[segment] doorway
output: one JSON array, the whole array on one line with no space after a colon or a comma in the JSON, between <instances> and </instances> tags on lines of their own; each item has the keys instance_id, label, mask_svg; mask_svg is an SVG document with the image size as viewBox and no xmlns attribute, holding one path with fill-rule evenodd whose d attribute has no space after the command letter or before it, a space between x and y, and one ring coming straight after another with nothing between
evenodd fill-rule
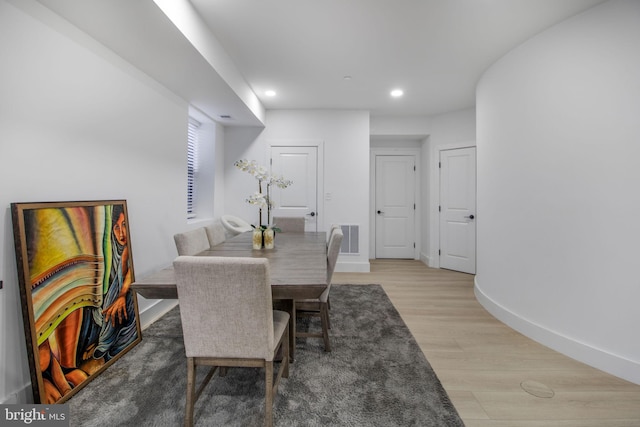
<instances>
[{"instance_id":1,"label":"doorway","mask_svg":"<svg viewBox=\"0 0 640 427\"><path fill-rule=\"evenodd\" d=\"M380 154L375 156L374 170L374 204L375 258L389 258L412 259L416 257L416 245L418 238L416 231L417 183L416 156L412 154L396 154L388 155Z\"/></svg>"},{"instance_id":2,"label":"doorway","mask_svg":"<svg viewBox=\"0 0 640 427\"><path fill-rule=\"evenodd\" d=\"M476 147L467 147L440 151L439 167L440 185L439 226L440 241L439 245L440 267L466 273L475 274L476 268Z\"/></svg>"},{"instance_id":3,"label":"doorway","mask_svg":"<svg viewBox=\"0 0 640 427\"><path fill-rule=\"evenodd\" d=\"M319 186L319 145L279 145L271 144L270 153L271 172L275 174L280 175L294 182L291 186L285 189L281 189L276 186L271 187L271 196L275 204L271 211L273 217L305 217L305 231L318 231L319 206L318 202Z\"/></svg>"}]
</instances>

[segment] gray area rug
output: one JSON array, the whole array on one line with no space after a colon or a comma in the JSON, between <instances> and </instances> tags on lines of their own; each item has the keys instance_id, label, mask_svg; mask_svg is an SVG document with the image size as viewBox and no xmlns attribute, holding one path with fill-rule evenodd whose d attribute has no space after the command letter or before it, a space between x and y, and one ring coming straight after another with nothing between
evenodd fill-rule
<instances>
[{"instance_id":1,"label":"gray area rug","mask_svg":"<svg viewBox=\"0 0 640 427\"><path fill-rule=\"evenodd\" d=\"M452 427L464 425L424 355L380 285L338 285L331 288L331 328L332 352L324 353L321 339L299 337L296 347L296 361L291 365L289 379L283 378L274 403L274 425L279 426L422 426ZM143 341L88 385L69 401L72 426L179 426L183 424L186 383L186 365L178 307L143 331ZM264 380L262 370L247 368L232 368L224 378L215 376L196 403L195 422L197 426L259 426L263 424ZM301 321L299 326L317 329L319 325L314 318L307 322ZM199 373L201 379L206 373L204 366Z\"/></svg>"}]
</instances>

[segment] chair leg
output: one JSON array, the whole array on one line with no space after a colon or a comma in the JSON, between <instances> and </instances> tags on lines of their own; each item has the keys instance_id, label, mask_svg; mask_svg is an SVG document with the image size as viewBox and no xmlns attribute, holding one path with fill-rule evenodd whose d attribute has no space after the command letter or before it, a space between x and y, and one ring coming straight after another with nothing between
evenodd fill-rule
<instances>
[{"instance_id":1,"label":"chair leg","mask_svg":"<svg viewBox=\"0 0 640 427\"><path fill-rule=\"evenodd\" d=\"M186 397L185 414L185 418L184 423L185 427L193 427L193 420L195 400L196 399L195 394L195 374L196 368L194 358L187 358L187 390Z\"/></svg>"},{"instance_id":2,"label":"chair leg","mask_svg":"<svg viewBox=\"0 0 640 427\"><path fill-rule=\"evenodd\" d=\"M284 334L284 338L281 340L283 341L281 345L282 347L282 354L283 356L282 363L279 369L283 369L282 377L287 378L289 377L289 352L290 354L289 346L288 331L289 325L287 325Z\"/></svg>"},{"instance_id":3,"label":"chair leg","mask_svg":"<svg viewBox=\"0 0 640 427\"><path fill-rule=\"evenodd\" d=\"M320 311L322 330L322 334L324 342L325 352L330 352L331 349L328 332L329 326L329 318L328 307L327 303L320 303Z\"/></svg>"},{"instance_id":4,"label":"chair leg","mask_svg":"<svg viewBox=\"0 0 640 427\"><path fill-rule=\"evenodd\" d=\"M265 427L273 427L273 361L269 361L265 363Z\"/></svg>"}]
</instances>

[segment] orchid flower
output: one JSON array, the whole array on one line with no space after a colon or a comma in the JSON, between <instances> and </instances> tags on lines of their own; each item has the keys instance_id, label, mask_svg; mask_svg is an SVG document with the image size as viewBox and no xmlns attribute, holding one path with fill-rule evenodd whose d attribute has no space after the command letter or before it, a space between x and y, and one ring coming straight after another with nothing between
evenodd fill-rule
<instances>
[{"instance_id":1,"label":"orchid flower","mask_svg":"<svg viewBox=\"0 0 640 427\"><path fill-rule=\"evenodd\" d=\"M284 189L292 185L293 181L285 179L283 176L269 173L267 168L258 165L255 160L250 160L242 159L234 162L234 166L243 171L248 173L253 176L258 180L258 191L245 200L249 203L258 206L260 210L260 223L262 223L262 209L267 208L267 222L269 223L271 219L271 210L275 205L270 196L270 186L275 185L279 188ZM266 194L262 194L262 185L263 181L266 185Z\"/></svg>"}]
</instances>

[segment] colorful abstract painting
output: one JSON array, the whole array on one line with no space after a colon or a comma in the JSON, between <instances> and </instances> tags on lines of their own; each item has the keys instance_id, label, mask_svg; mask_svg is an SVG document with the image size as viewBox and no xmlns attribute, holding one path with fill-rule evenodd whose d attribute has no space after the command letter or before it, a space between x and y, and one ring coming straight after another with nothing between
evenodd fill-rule
<instances>
[{"instance_id":1,"label":"colorful abstract painting","mask_svg":"<svg viewBox=\"0 0 640 427\"><path fill-rule=\"evenodd\" d=\"M34 398L34 402L47 404L64 402L141 340L141 334L136 295L129 287L134 280L133 258L129 238L127 205L124 200L107 201L23 203L12 203L11 207L22 307Z\"/></svg>"}]
</instances>

